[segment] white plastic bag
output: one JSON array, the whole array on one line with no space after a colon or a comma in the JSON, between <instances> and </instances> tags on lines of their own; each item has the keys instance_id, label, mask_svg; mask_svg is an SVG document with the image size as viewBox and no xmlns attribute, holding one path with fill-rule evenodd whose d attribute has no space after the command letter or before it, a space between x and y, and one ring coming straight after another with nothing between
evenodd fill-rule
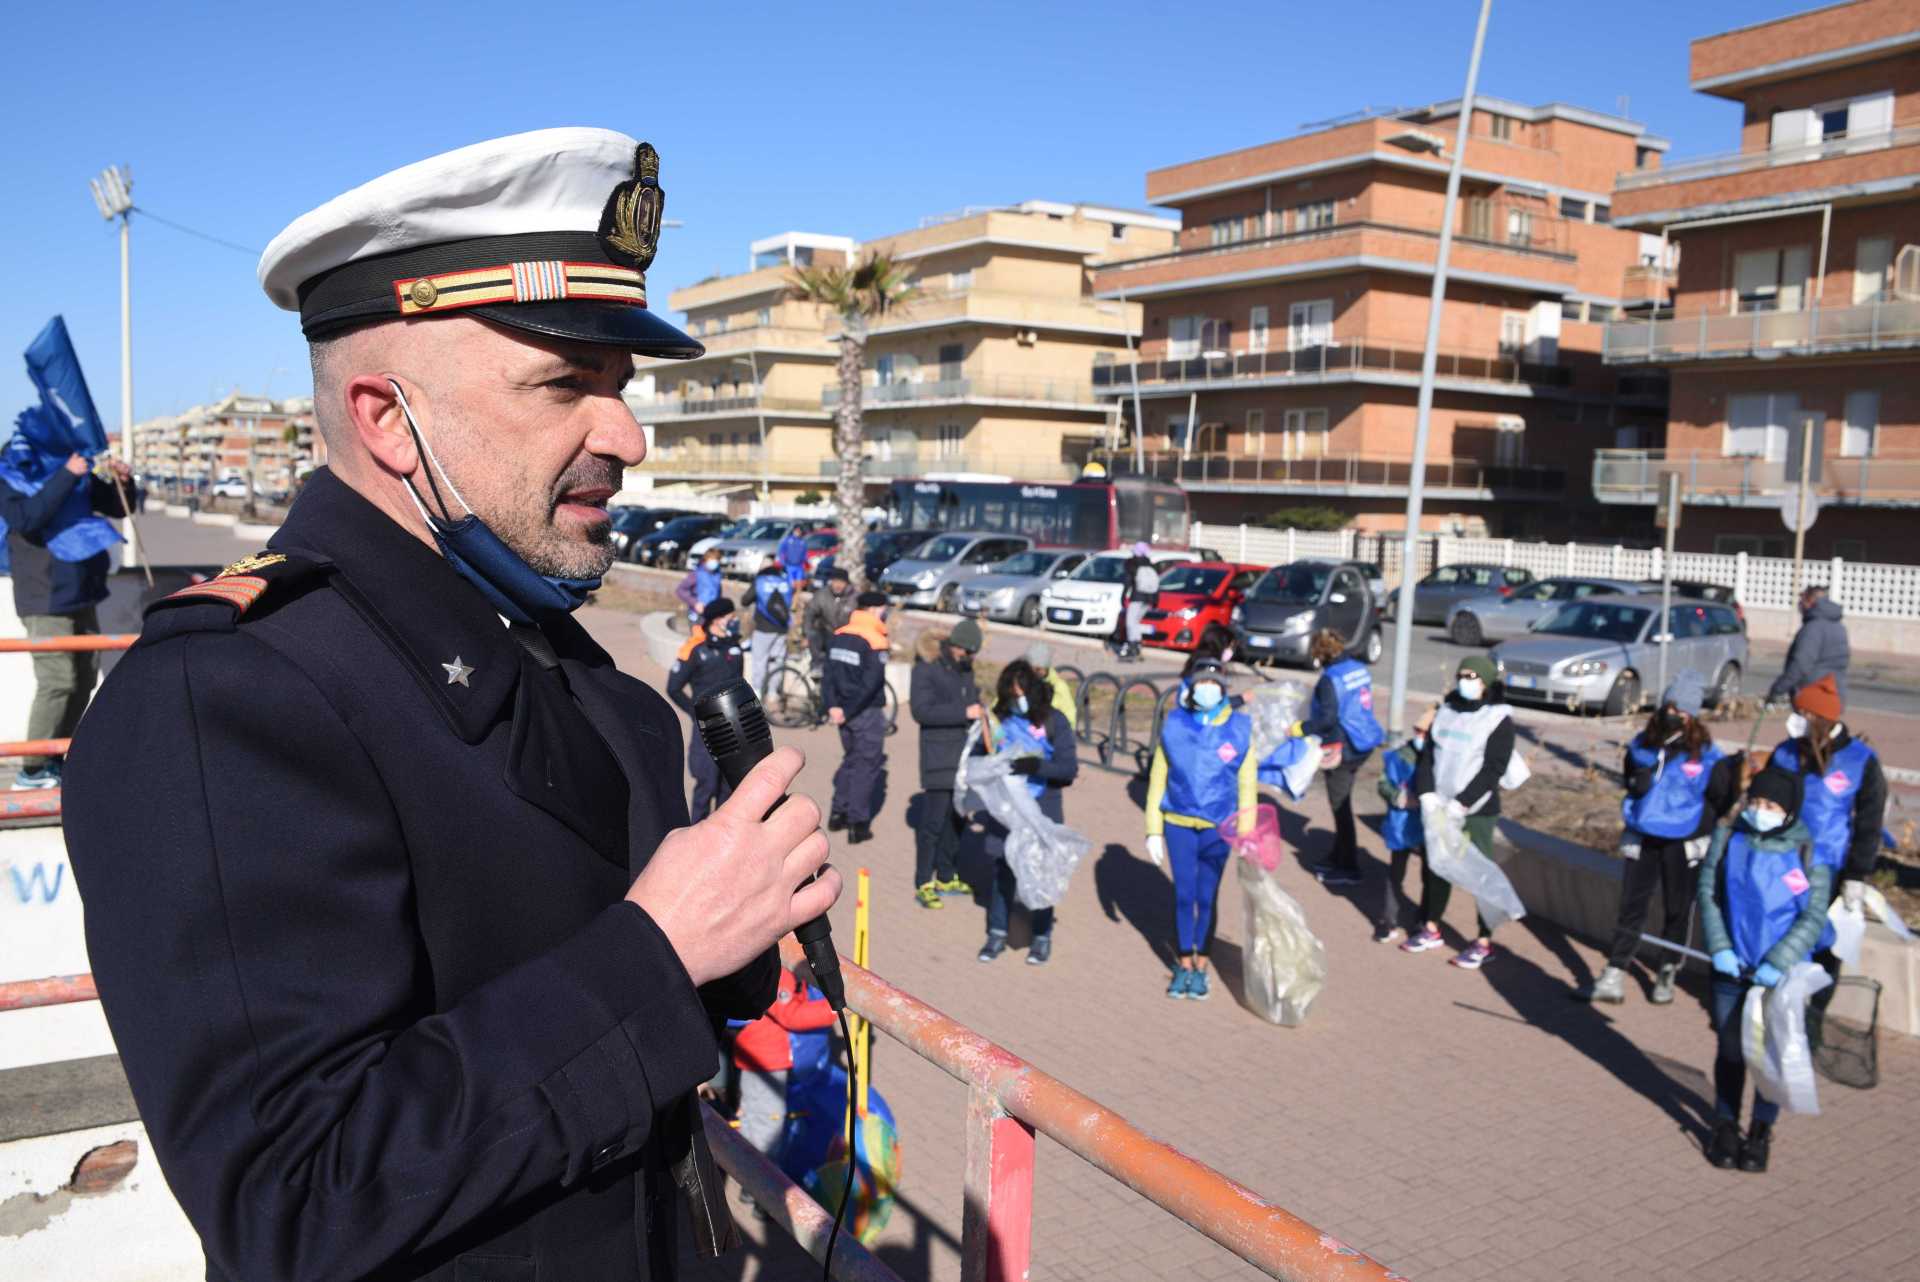
<instances>
[{"instance_id":1,"label":"white plastic bag","mask_svg":"<svg viewBox=\"0 0 1920 1282\"><path fill-rule=\"evenodd\" d=\"M1467 838L1463 817L1457 817L1448 802L1433 792L1421 796L1421 811L1426 842L1427 867L1437 875L1474 896L1480 914L1490 929L1525 916L1525 908L1505 873Z\"/></svg>"},{"instance_id":2,"label":"white plastic bag","mask_svg":"<svg viewBox=\"0 0 1920 1282\"><path fill-rule=\"evenodd\" d=\"M1509 762L1498 782L1501 791L1512 791L1524 785L1532 776L1532 770L1516 746L1511 752Z\"/></svg>"},{"instance_id":3,"label":"white plastic bag","mask_svg":"<svg viewBox=\"0 0 1920 1282\"><path fill-rule=\"evenodd\" d=\"M1265 871L1253 859L1235 859L1242 893L1246 945L1243 955L1245 997L1249 1008L1262 1018L1285 1027L1299 1026L1323 988L1327 973L1325 949L1309 928L1302 908L1280 885L1278 872Z\"/></svg>"},{"instance_id":4,"label":"white plastic bag","mask_svg":"<svg viewBox=\"0 0 1920 1282\"><path fill-rule=\"evenodd\" d=\"M1834 939L1831 950L1835 956L1848 965L1858 965L1866 924L1865 914L1857 909L1849 909L1842 899L1837 899L1830 904L1828 917L1834 931Z\"/></svg>"},{"instance_id":5,"label":"white plastic bag","mask_svg":"<svg viewBox=\"0 0 1920 1282\"><path fill-rule=\"evenodd\" d=\"M968 732L955 780L955 805L965 815L983 809L1009 831L1004 844L1004 856L1016 879L1016 899L1031 910L1055 907L1064 896L1078 862L1092 849L1091 840L1042 814L1025 778L1011 773L1012 762L1021 754L1005 749L985 757L972 753L980 738L980 724L977 720Z\"/></svg>"},{"instance_id":6,"label":"white plastic bag","mask_svg":"<svg viewBox=\"0 0 1920 1282\"><path fill-rule=\"evenodd\" d=\"M1245 710L1251 722L1249 751L1257 759L1263 761L1290 736L1291 727L1300 719L1300 712L1308 697L1304 687L1292 682L1276 681L1255 686L1245 692Z\"/></svg>"},{"instance_id":7,"label":"white plastic bag","mask_svg":"<svg viewBox=\"0 0 1920 1282\"><path fill-rule=\"evenodd\" d=\"M1820 965L1804 960L1795 964L1771 990L1757 985L1748 988L1743 1006L1741 1043L1744 1058L1759 1094L1788 1112L1811 1115L1819 1112L1814 1069L1807 1034L1805 1015L1808 999L1831 985L1831 979Z\"/></svg>"},{"instance_id":8,"label":"white plastic bag","mask_svg":"<svg viewBox=\"0 0 1920 1282\"><path fill-rule=\"evenodd\" d=\"M1867 912L1882 922L1904 941L1910 941L1915 937L1898 912L1894 911L1879 888L1870 884L1863 884L1863 904Z\"/></svg>"}]
</instances>

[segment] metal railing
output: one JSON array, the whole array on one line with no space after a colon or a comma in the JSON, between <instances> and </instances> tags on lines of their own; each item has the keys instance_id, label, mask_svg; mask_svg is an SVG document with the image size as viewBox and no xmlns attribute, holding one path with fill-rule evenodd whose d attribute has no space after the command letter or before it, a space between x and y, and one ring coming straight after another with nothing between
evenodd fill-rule
<instances>
[{"instance_id":1,"label":"metal railing","mask_svg":"<svg viewBox=\"0 0 1920 1282\"><path fill-rule=\"evenodd\" d=\"M821 409L818 403L802 398L748 394L741 395L628 397L627 404L642 421L709 416L735 416L778 411L817 412Z\"/></svg>"},{"instance_id":2,"label":"metal railing","mask_svg":"<svg viewBox=\"0 0 1920 1282\"><path fill-rule=\"evenodd\" d=\"M1609 363L1637 363L1709 358L1717 359L1872 350L1920 346L1920 300L1884 299L1846 307L1814 307L1806 310L1733 312L1703 308L1689 317L1657 312L1652 318L1612 321L1605 326L1602 358Z\"/></svg>"},{"instance_id":3,"label":"metal railing","mask_svg":"<svg viewBox=\"0 0 1920 1282\"><path fill-rule=\"evenodd\" d=\"M1092 368L1092 385L1098 395L1124 394L1137 382L1142 386L1207 385L1266 379L1314 380L1331 376L1363 376L1370 373L1419 378L1422 361L1422 349L1360 338L1286 351L1241 352L1213 358L1202 357L1129 363L1096 364ZM1438 354L1437 377L1518 386L1568 387L1572 371L1565 366L1531 363L1509 354L1442 352Z\"/></svg>"},{"instance_id":4,"label":"metal railing","mask_svg":"<svg viewBox=\"0 0 1920 1282\"><path fill-rule=\"evenodd\" d=\"M1302 244L1371 231L1414 238L1438 245L1439 229L1365 219L1350 219L1305 229L1214 244L1192 246L1158 254L1101 263L1096 270L1100 277L1121 276L1156 266ZM1484 236L1456 229L1455 240L1462 245L1571 262L1574 256L1566 251L1565 220L1546 212L1544 207L1499 205L1486 206L1492 225ZM1527 214L1526 231L1509 236L1503 234L1509 211ZM1104 294L1108 286L1104 278L1095 288ZM1457 225L1464 226L1468 220L1463 216Z\"/></svg>"},{"instance_id":5,"label":"metal railing","mask_svg":"<svg viewBox=\"0 0 1920 1282\"><path fill-rule=\"evenodd\" d=\"M125 651L138 640L137 634L88 634L42 638L0 638L0 653L56 653ZM31 827L58 820L63 813L61 788L0 790L0 823ZM0 757L35 757L64 756L70 748L70 738L0 742ZM0 1010L8 1009L3 997L8 985L0 985Z\"/></svg>"},{"instance_id":6,"label":"metal railing","mask_svg":"<svg viewBox=\"0 0 1920 1282\"><path fill-rule=\"evenodd\" d=\"M882 408L893 405L949 401L1006 400L1089 405L1095 404L1095 394L1090 383L1059 379L961 373L916 381L899 380L865 385L862 392L862 408ZM819 407L832 408L840 403L840 388L832 384L823 390Z\"/></svg>"},{"instance_id":7,"label":"metal railing","mask_svg":"<svg viewBox=\"0 0 1920 1282\"><path fill-rule=\"evenodd\" d=\"M1716 501L1731 505L1769 505L1798 487L1797 477L1790 478L1788 460L1751 456L1731 456L1691 451L1598 449L1591 468L1594 494L1604 501L1655 502L1667 473L1679 474L1685 501ZM1825 501L1842 503L1907 502L1920 501L1920 452L1882 452L1860 457L1821 457L1811 490Z\"/></svg>"},{"instance_id":8,"label":"metal railing","mask_svg":"<svg viewBox=\"0 0 1920 1282\"><path fill-rule=\"evenodd\" d=\"M932 472L973 472L1015 476L1032 481L1070 481L1078 478L1084 465L1054 457L966 453L954 455L916 454L905 456L863 459L861 471L866 478L913 478ZM823 477L838 476L839 462L829 457L818 462L818 473Z\"/></svg>"},{"instance_id":9,"label":"metal railing","mask_svg":"<svg viewBox=\"0 0 1920 1282\"><path fill-rule=\"evenodd\" d=\"M1909 126L1853 135L1841 134L1797 146L1718 153L1663 166L1657 169L1625 171L1616 177L1616 191L1629 191L1671 183L1685 182L1775 167L1786 166L1920 143L1920 126Z\"/></svg>"},{"instance_id":10,"label":"metal railing","mask_svg":"<svg viewBox=\"0 0 1920 1282\"><path fill-rule=\"evenodd\" d=\"M1114 474L1139 475L1191 484L1284 486L1337 492L1358 490L1403 492L1411 482L1414 465L1404 458L1333 454L1292 459L1220 452L1187 454L1177 450L1149 451L1144 455L1145 468L1135 469L1131 451L1094 450L1092 456ZM1430 460L1423 470L1427 489L1487 493L1501 497L1533 496L1545 499L1561 497L1567 485L1564 468L1490 464L1468 459Z\"/></svg>"}]
</instances>

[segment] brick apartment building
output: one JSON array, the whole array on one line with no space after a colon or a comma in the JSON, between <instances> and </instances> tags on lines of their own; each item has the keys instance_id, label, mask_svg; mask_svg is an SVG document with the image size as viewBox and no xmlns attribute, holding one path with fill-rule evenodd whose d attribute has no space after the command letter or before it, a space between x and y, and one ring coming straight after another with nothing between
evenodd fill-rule
<instances>
[{"instance_id":1,"label":"brick apartment building","mask_svg":"<svg viewBox=\"0 0 1920 1282\"><path fill-rule=\"evenodd\" d=\"M1093 369L1096 392L1120 404L1131 421L1137 395L1148 471L1184 481L1199 518L1237 522L1290 506L1332 505L1366 531L1403 528L1420 362L1459 103L1338 122L1295 137L1149 172L1147 200L1180 210L1183 225L1174 251L1106 265L1094 277L1097 297L1144 304L1144 332L1138 365L1120 359ZM1579 537L1611 532L1628 514L1590 501L1587 465L1595 448L1652 443L1665 416L1664 382L1644 370L1612 370L1601 361L1601 329L1622 307L1654 301L1663 292L1658 238L1609 225L1615 175L1657 166L1667 144L1630 120L1559 103L1536 107L1482 97L1472 112L1441 333L1423 524L1514 537Z\"/></svg>"},{"instance_id":2,"label":"brick apartment building","mask_svg":"<svg viewBox=\"0 0 1920 1282\"><path fill-rule=\"evenodd\" d=\"M236 391L215 402L193 407L179 414L156 417L133 425L131 464L142 483L169 493L183 481L188 488L204 486L223 477L253 475L257 488L266 493L289 492L307 469L325 463L325 446L316 429L311 396L277 400Z\"/></svg>"},{"instance_id":3,"label":"brick apartment building","mask_svg":"<svg viewBox=\"0 0 1920 1282\"><path fill-rule=\"evenodd\" d=\"M1806 541L1810 556L1920 563L1920 558L1920 228L1920 5L1911 0L1856 0L1695 40L1691 46L1691 87L1741 105L1740 150L1621 176L1614 200L1615 225L1664 235L1680 252L1672 309L1607 326L1604 354L1613 369L1664 367L1671 373L1671 407L1663 449L1605 454L1595 461L1594 486L1602 499L1645 513L1668 470L1681 473L1686 497L1679 542L1697 550L1781 554L1792 546L1778 507L1796 501L1803 445L1813 461L1809 481L1824 506Z\"/></svg>"},{"instance_id":4,"label":"brick apartment building","mask_svg":"<svg viewBox=\"0 0 1920 1282\"><path fill-rule=\"evenodd\" d=\"M763 484L777 499L829 488L836 473L830 430L839 392L836 373L838 318L785 294L793 265L845 263L858 254L884 250L909 267L919 295L869 330L863 402L868 449L865 473L871 488L927 472L981 472L1047 480L1070 479L1096 447L1113 442L1117 426L1112 406L1094 395L1090 372L1096 360L1121 358L1139 331L1140 307L1091 297L1091 271L1109 257L1147 254L1171 248L1176 224L1165 216L1032 200L1019 205L927 219L921 227L860 245L847 238L791 233L754 243L751 271L690 285L669 298L709 350L694 362L640 362L657 387L629 392L629 404L652 433L652 451L638 471L660 486L708 492L743 492Z\"/></svg>"}]
</instances>

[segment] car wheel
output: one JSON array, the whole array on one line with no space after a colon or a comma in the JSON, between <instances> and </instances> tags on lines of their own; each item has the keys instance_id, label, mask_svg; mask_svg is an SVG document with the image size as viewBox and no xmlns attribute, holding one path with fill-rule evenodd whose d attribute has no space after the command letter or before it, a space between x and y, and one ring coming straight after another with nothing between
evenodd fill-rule
<instances>
[{"instance_id":1,"label":"car wheel","mask_svg":"<svg viewBox=\"0 0 1920 1282\"><path fill-rule=\"evenodd\" d=\"M1737 662L1729 661L1722 666L1714 684L1711 698L1712 706L1723 710L1740 697L1741 689L1741 668Z\"/></svg>"},{"instance_id":2,"label":"car wheel","mask_svg":"<svg viewBox=\"0 0 1920 1282\"><path fill-rule=\"evenodd\" d=\"M1453 617L1448 629L1450 638L1455 644L1465 647L1476 648L1484 644L1484 630L1476 616L1469 612L1463 611Z\"/></svg>"},{"instance_id":3,"label":"car wheel","mask_svg":"<svg viewBox=\"0 0 1920 1282\"><path fill-rule=\"evenodd\" d=\"M1041 608L1038 598L1030 597L1023 602L1020 608L1018 617L1021 625L1029 628L1038 627L1041 622Z\"/></svg>"},{"instance_id":4,"label":"car wheel","mask_svg":"<svg viewBox=\"0 0 1920 1282\"><path fill-rule=\"evenodd\" d=\"M1377 663L1381 658L1383 651L1383 643L1377 625L1368 635L1363 652L1364 662L1369 665Z\"/></svg>"},{"instance_id":5,"label":"car wheel","mask_svg":"<svg viewBox=\"0 0 1920 1282\"><path fill-rule=\"evenodd\" d=\"M1620 716L1629 714L1638 710L1641 702L1641 685L1637 675L1629 671L1621 674L1610 691L1603 706L1603 714L1609 716Z\"/></svg>"},{"instance_id":6,"label":"car wheel","mask_svg":"<svg viewBox=\"0 0 1920 1282\"><path fill-rule=\"evenodd\" d=\"M938 609L942 612L953 614L960 612L959 591L957 584L948 584L940 593L938 599Z\"/></svg>"}]
</instances>

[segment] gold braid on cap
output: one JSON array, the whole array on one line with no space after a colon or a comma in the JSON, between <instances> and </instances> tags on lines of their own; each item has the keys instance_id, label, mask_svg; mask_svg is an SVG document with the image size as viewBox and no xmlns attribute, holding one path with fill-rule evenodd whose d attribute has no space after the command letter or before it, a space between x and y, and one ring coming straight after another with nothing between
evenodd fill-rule
<instances>
[{"instance_id":1,"label":"gold braid on cap","mask_svg":"<svg viewBox=\"0 0 1920 1282\"><path fill-rule=\"evenodd\" d=\"M659 156L650 143L641 142L636 149L633 165L633 178L616 186L610 196L600 222L598 238L611 259L644 273L656 254L665 194L658 184Z\"/></svg>"}]
</instances>

